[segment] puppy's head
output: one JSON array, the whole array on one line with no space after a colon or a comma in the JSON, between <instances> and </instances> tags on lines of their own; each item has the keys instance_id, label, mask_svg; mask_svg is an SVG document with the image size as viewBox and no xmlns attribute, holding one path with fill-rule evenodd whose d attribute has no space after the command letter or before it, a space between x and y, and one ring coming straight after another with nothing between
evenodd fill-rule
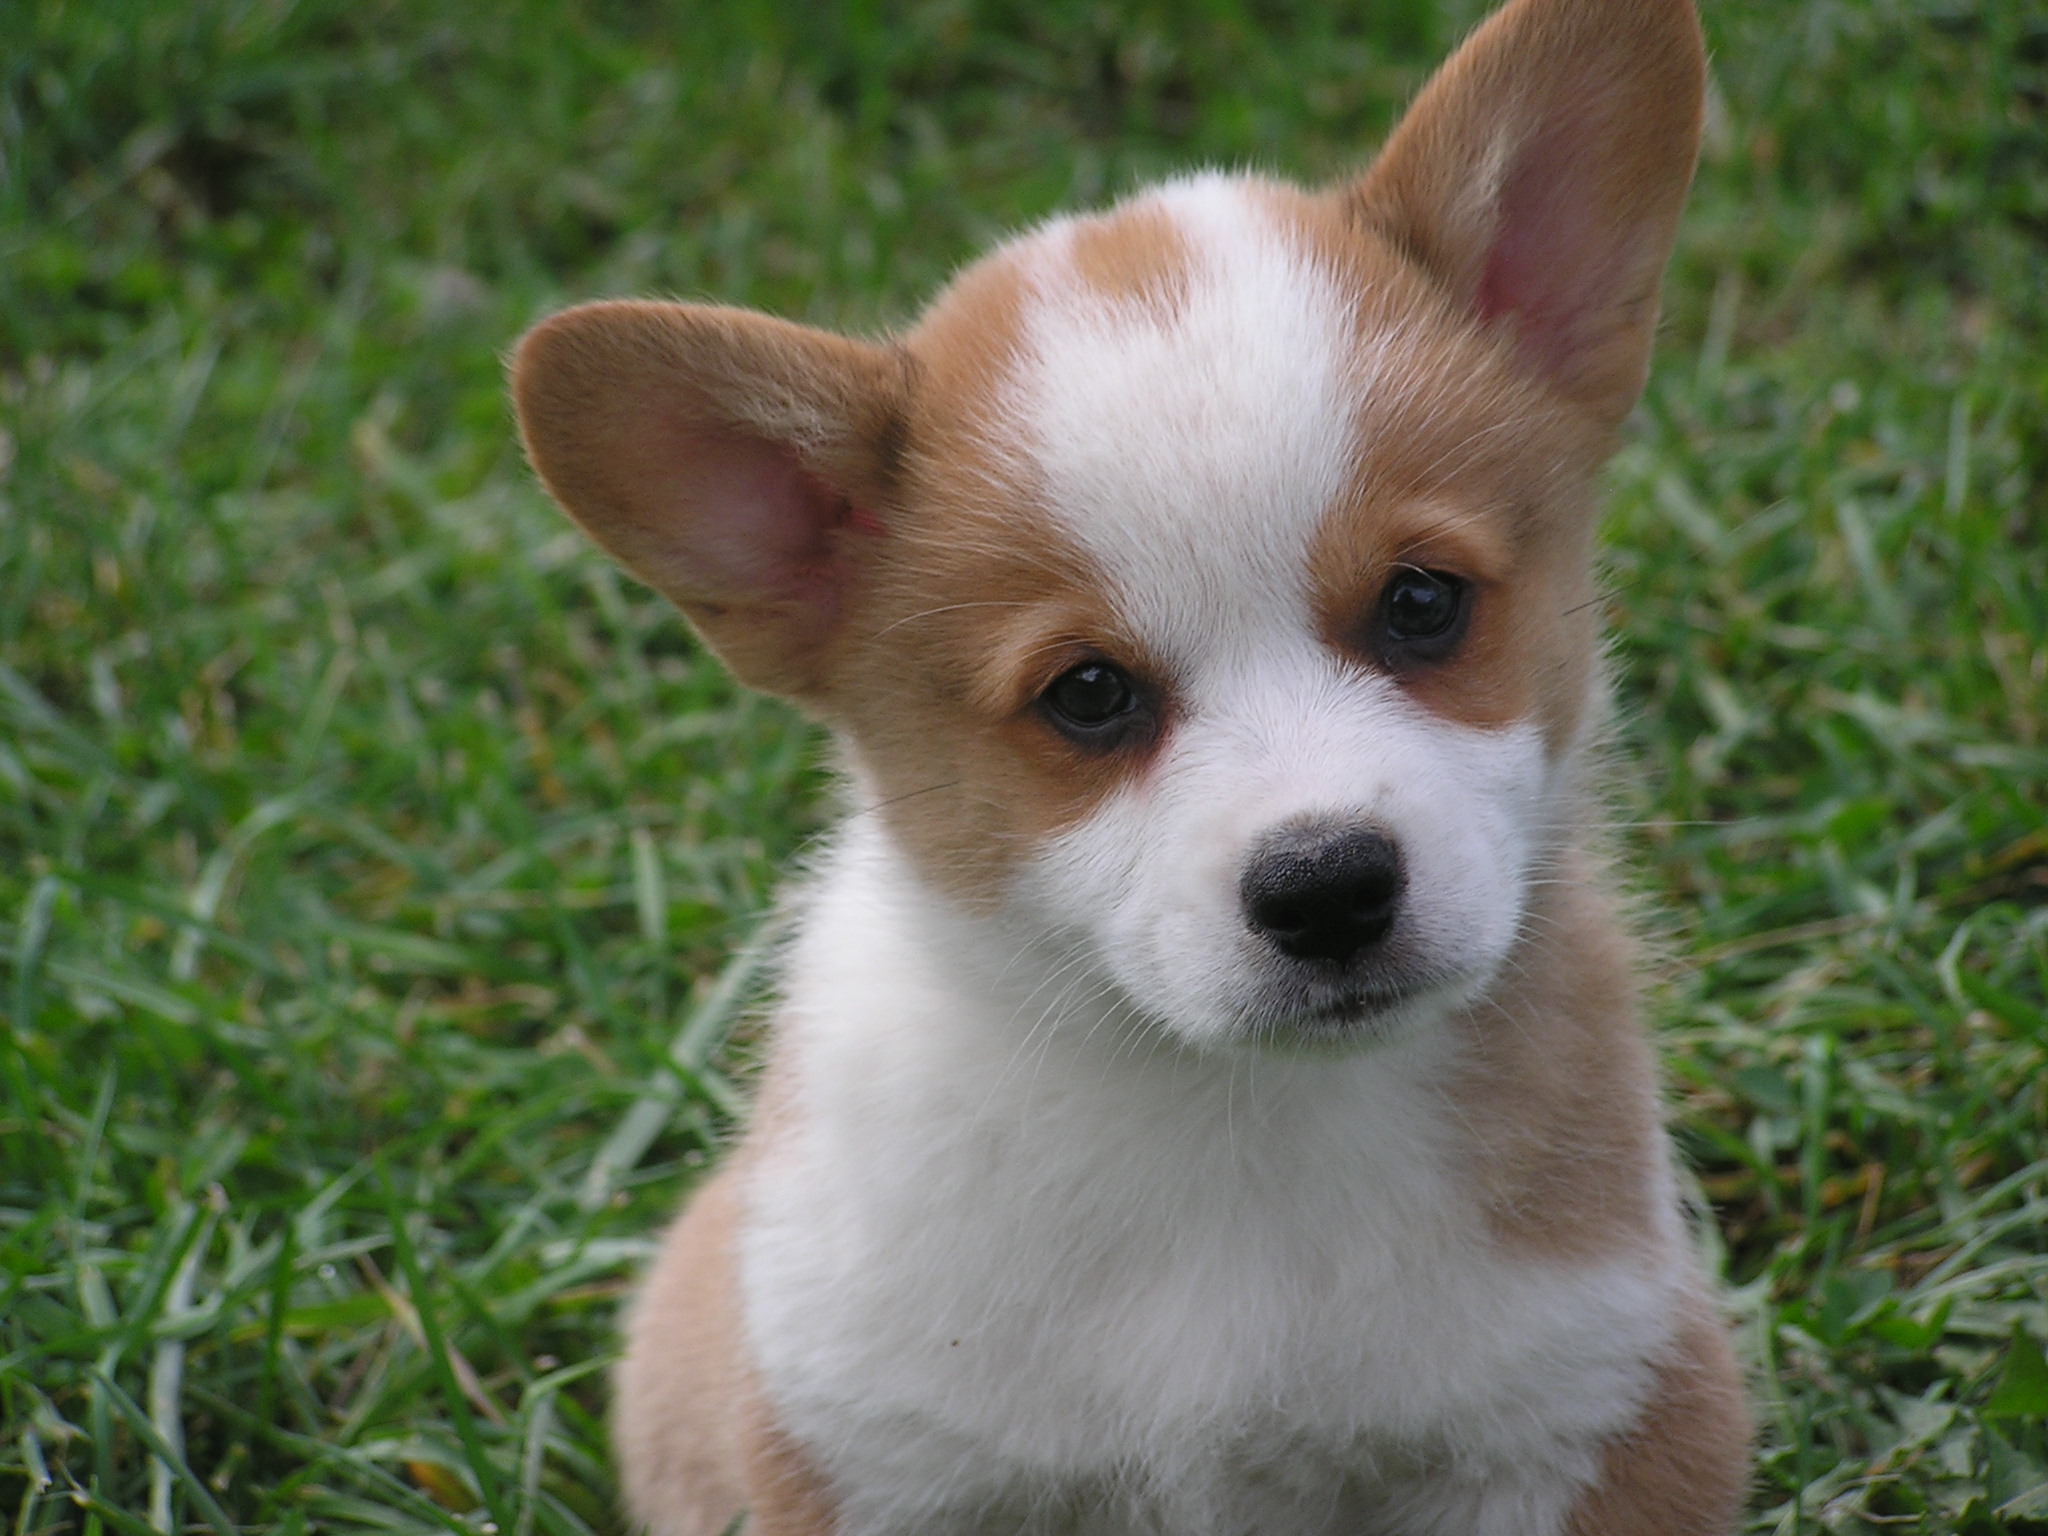
<instances>
[{"instance_id":1,"label":"puppy's head","mask_svg":"<svg viewBox=\"0 0 2048 1536\"><path fill-rule=\"evenodd\" d=\"M743 681L799 699L841 730L863 787L928 885L997 925L1058 944L1138 1012L1197 1042L1335 1034L1416 1016L1484 989L1515 942L1596 697L1590 483L1646 372L1656 291L1695 154L1703 64L1690 0L1512 0L1437 74L1364 176L1316 195L1249 178L1197 177L1141 195L1099 217L1053 222L970 267L900 341L867 344L715 306L591 304L548 320L519 349L513 380L525 442L549 490L601 545L680 607Z\"/></svg>"}]
</instances>

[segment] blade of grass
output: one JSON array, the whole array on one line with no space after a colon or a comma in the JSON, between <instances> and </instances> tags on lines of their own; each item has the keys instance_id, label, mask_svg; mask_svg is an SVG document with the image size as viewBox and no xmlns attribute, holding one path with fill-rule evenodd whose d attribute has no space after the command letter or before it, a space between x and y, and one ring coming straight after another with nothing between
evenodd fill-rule
<instances>
[{"instance_id":1,"label":"blade of grass","mask_svg":"<svg viewBox=\"0 0 2048 1536\"><path fill-rule=\"evenodd\" d=\"M349 1447L257 1420L247 1409L214 1392L197 1393L208 1405L247 1431L305 1459L296 1477L300 1482L328 1466L336 1466L365 1481L398 1506L458 1536L476 1536L475 1527L402 1482L388 1470Z\"/></svg>"},{"instance_id":2,"label":"blade of grass","mask_svg":"<svg viewBox=\"0 0 2048 1536\"><path fill-rule=\"evenodd\" d=\"M238 1536L233 1522L222 1509L204 1482L194 1475L180 1454L167 1444L148 1415L107 1375L95 1370L92 1376L112 1410L130 1429L159 1464L165 1466L219 1536ZM143 1525L138 1521L141 1530L165 1531L169 1526Z\"/></svg>"},{"instance_id":3,"label":"blade of grass","mask_svg":"<svg viewBox=\"0 0 2048 1536\"><path fill-rule=\"evenodd\" d=\"M578 1206L587 1213L600 1209L669 1124L688 1080L707 1082L708 1058L733 1027L762 979L789 926L788 920L778 913L764 920L749 941L727 962L714 985L676 1033L668 1054L677 1071L660 1070L629 1108L594 1157L578 1197ZM733 1102L715 1089L710 1091L720 1109L730 1112Z\"/></svg>"},{"instance_id":4,"label":"blade of grass","mask_svg":"<svg viewBox=\"0 0 2048 1536\"><path fill-rule=\"evenodd\" d=\"M395 1185L380 1152L375 1159L375 1178L383 1201L396 1254L413 1299L413 1308L424 1336L427 1353L442 1390L443 1398L485 1505L500 1530L509 1529L510 1520L504 1505L496 1469L486 1454L467 1400L458 1381L417 1261Z\"/></svg>"},{"instance_id":5,"label":"blade of grass","mask_svg":"<svg viewBox=\"0 0 2048 1536\"><path fill-rule=\"evenodd\" d=\"M293 1277L293 1268L297 1251L297 1224L288 1221L281 1224L278 1253L272 1263L265 1324L261 1373L257 1401L257 1417L263 1423L271 1420L276 1398L280 1348Z\"/></svg>"}]
</instances>

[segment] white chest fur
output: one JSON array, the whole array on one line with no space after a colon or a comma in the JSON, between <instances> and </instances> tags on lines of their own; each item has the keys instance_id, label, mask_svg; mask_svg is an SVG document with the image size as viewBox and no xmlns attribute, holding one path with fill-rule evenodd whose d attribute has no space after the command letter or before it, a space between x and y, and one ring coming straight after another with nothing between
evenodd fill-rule
<instances>
[{"instance_id":1,"label":"white chest fur","mask_svg":"<svg viewBox=\"0 0 2048 1536\"><path fill-rule=\"evenodd\" d=\"M1542 1536L1594 1469L1594 1445L1628 1423L1644 1394L1689 1270L1674 1241L1588 1266L1512 1255L1492 1239L1465 1170L1459 1116L1441 1089L1457 1032L1433 1027L1360 1055L1203 1055L1137 1042L1046 963L971 985L928 959L932 922L878 837L854 836L817 892L780 1021L791 1104L752 1173L740 1260L749 1341L775 1411L833 1484L848 1536L888 1532L1458 1533L1462 1536Z\"/></svg>"}]
</instances>

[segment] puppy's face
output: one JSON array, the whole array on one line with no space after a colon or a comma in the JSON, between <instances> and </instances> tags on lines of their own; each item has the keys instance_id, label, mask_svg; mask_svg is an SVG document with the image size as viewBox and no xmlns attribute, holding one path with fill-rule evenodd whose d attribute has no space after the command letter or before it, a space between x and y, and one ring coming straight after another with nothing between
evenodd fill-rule
<instances>
[{"instance_id":1,"label":"puppy's face","mask_svg":"<svg viewBox=\"0 0 2048 1536\"><path fill-rule=\"evenodd\" d=\"M1105 975L1141 1013L1198 1039L1349 1030L1481 986L1507 953L1550 822L1556 766L1577 740L1591 688L1593 638L1583 500L1597 435L1518 372L1513 352L1472 331L1386 243L1347 224L1341 205L1256 182L1208 178L1164 188L1101 218L1055 224L973 270L906 341L920 386L900 486L827 698L878 805L932 883L1071 952L1076 986Z\"/></svg>"},{"instance_id":2,"label":"puppy's face","mask_svg":"<svg viewBox=\"0 0 2048 1536\"><path fill-rule=\"evenodd\" d=\"M595 305L548 322L523 346L516 381L530 451L558 498L614 553L677 601L745 679L800 697L843 732L863 791L930 887L1023 943L1049 945L1075 987L1101 992L1195 1042L1369 1035L1482 990L1507 958L1554 835L1596 687L1588 483L1641 382L1660 272L1696 136L1699 57L1689 6L1516 0L1437 77L1367 177L1316 197L1255 180L1207 177L1167 186L1097 218L1056 222L970 268L900 343L873 348L732 311L654 305Z\"/></svg>"}]
</instances>

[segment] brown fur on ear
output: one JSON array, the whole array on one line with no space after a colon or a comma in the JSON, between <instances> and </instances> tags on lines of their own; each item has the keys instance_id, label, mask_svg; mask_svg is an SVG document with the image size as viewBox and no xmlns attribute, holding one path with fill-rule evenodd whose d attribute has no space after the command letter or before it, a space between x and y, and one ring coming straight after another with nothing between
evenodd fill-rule
<instances>
[{"instance_id":1,"label":"brown fur on ear","mask_svg":"<svg viewBox=\"0 0 2048 1536\"><path fill-rule=\"evenodd\" d=\"M1341 193L1357 220L1394 242L1436 278L1456 303L1483 322L1501 319L1512 325L1525 355L1557 390L1611 425L1619 422L1638 397L1646 374L1659 284L1697 154L1705 74L1704 50L1691 0L1512 0L1474 33L1426 86L1367 172Z\"/></svg>"},{"instance_id":2,"label":"brown fur on ear","mask_svg":"<svg viewBox=\"0 0 2048 1536\"><path fill-rule=\"evenodd\" d=\"M582 305L548 319L523 338L512 363L512 388L526 451L549 492L601 547L677 605L741 680L768 691L804 698L822 687L824 654L861 560L860 543L884 531L908 387L908 362L902 353L728 307L621 301Z\"/></svg>"}]
</instances>

